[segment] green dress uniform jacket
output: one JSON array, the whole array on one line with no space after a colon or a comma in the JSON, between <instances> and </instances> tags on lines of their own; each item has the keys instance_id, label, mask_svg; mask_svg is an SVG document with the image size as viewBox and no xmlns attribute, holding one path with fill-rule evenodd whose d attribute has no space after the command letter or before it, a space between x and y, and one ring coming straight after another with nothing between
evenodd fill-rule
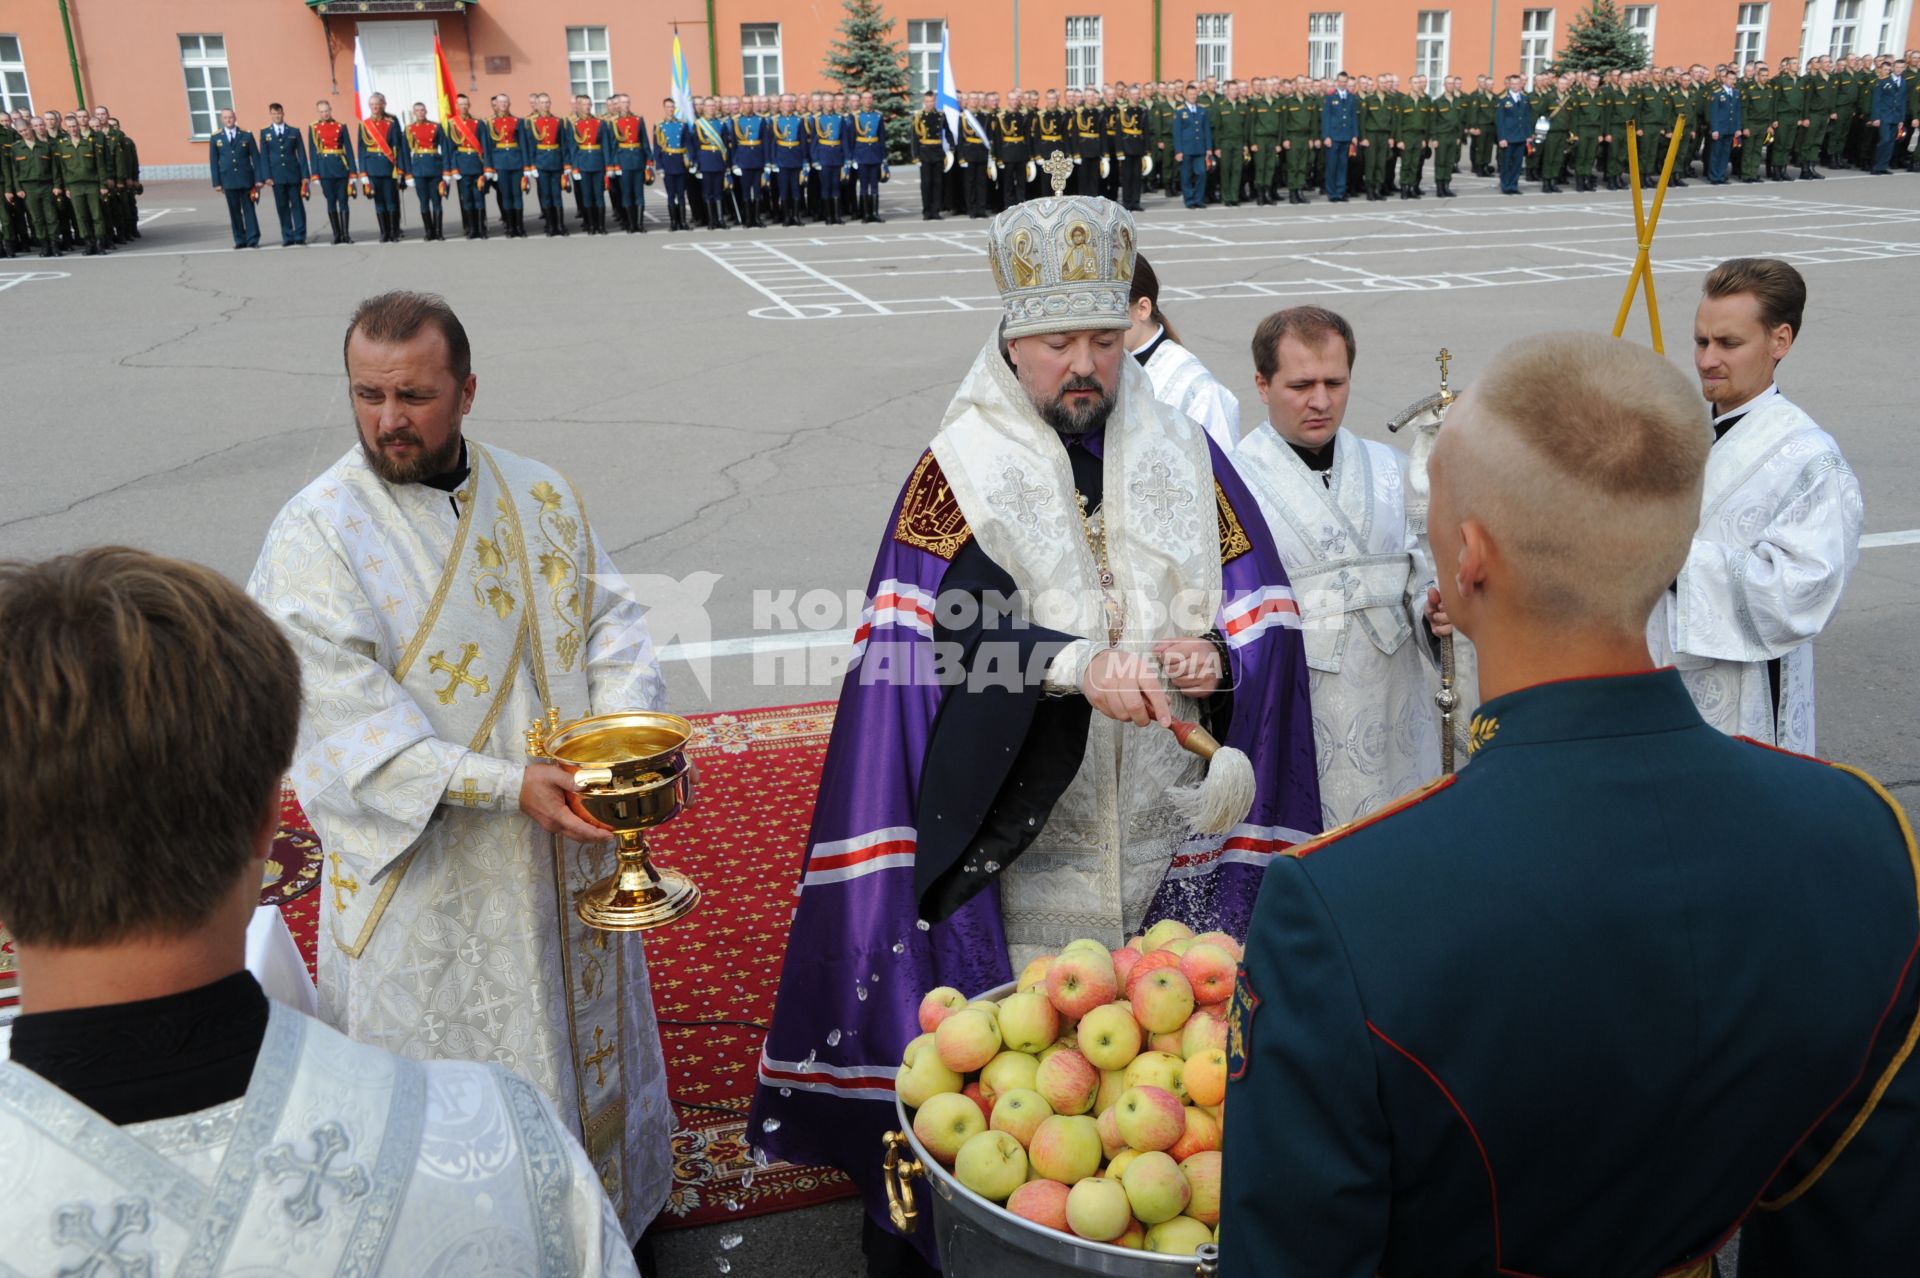
<instances>
[{"instance_id":1,"label":"green dress uniform jacket","mask_svg":"<svg viewBox=\"0 0 1920 1278\"><path fill-rule=\"evenodd\" d=\"M1803 144L1802 161L1808 167L1823 163L1829 132L1835 122L1838 90L1831 75L1810 72L1802 77L1802 87L1805 97L1809 124Z\"/></svg>"},{"instance_id":2,"label":"green dress uniform jacket","mask_svg":"<svg viewBox=\"0 0 1920 1278\"><path fill-rule=\"evenodd\" d=\"M1568 110L1563 104L1557 87L1546 87L1531 94L1529 99L1536 119L1545 116L1549 121L1548 130L1539 148L1539 174L1543 184L1551 185L1558 182L1565 155L1569 133Z\"/></svg>"},{"instance_id":3,"label":"green dress uniform jacket","mask_svg":"<svg viewBox=\"0 0 1920 1278\"><path fill-rule=\"evenodd\" d=\"M1256 95L1249 103L1248 145L1252 152L1256 202L1264 203L1272 192L1281 158L1281 145L1284 135L1284 119L1279 97Z\"/></svg>"},{"instance_id":4,"label":"green dress uniform jacket","mask_svg":"<svg viewBox=\"0 0 1920 1278\"><path fill-rule=\"evenodd\" d=\"M1485 177L1492 166L1496 142L1496 95L1476 89L1463 95L1462 129L1468 133L1465 139L1473 172Z\"/></svg>"},{"instance_id":5,"label":"green dress uniform jacket","mask_svg":"<svg viewBox=\"0 0 1920 1278\"><path fill-rule=\"evenodd\" d=\"M1365 185L1369 195L1378 198L1384 191L1392 160L1391 143L1397 115L1392 95L1377 89L1373 93L1360 96L1359 123Z\"/></svg>"},{"instance_id":6,"label":"green dress uniform jacket","mask_svg":"<svg viewBox=\"0 0 1920 1278\"><path fill-rule=\"evenodd\" d=\"M1579 183L1591 175L1597 157L1601 134L1604 129L1607 110L1601 91L1578 86L1570 91L1561 114L1567 121L1569 136L1574 148L1574 176Z\"/></svg>"},{"instance_id":7,"label":"green dress uniform jacket","mask_svg":"<svg viewBox=\"0 0 1920 1278\"><path fill-rule=\"evenodd\" d=\"M1720 734L1705 723L1673 669L1541 685L1488 700L1471 720L1472 764L1390 808L1274 858L1263 879L1229 1013L1221 1275L1547 1275L1569 1278L1695 1273L1744 1220L1740 1277L1911 1273L1920 1238L1920 1061L1904 1061L1920 1012L1920 856L1899 806L1864 775Z\"/></svg>"},{"instance_id":8,"label":"green dress uniform jacket","mask_svg":"<svg viewBox=\"0 0 1920 1278\"><path fill-rule=\"evenodd\" d=\"M1417 192L1432 133L1434 112L1432 100L1422 94L1405 93L1398 95L1395 111L1394 134L1400 149L1400 187L1404 193Z\"/></svg>"},{"instance_id":9,"label":"green dress uniform jacket","mask_svg":"<svg viewBox=\"0 0 1920 1278\"><path fill-rule=\"evenodd\" d=\"M1290 191L1303 192L1310 180L1313 155L1322 136L1320 99L1316 96L1295 95L1278 98L1286 165L1286 185Z\"/></svg>"},{"instance_id":10,"label":"green dress uniform jacket","mask_svg":"<svg viewBox=\"0 0 1920 1278\"><path fill-rule=\"evenodd\" d=\"M54 143L59 175L56 185L64 189L73 207L77 232L80 240L94 242L107 236L100 189L109 171L105 144L98 134L82 133L77 139L64 135Z\"/></svg>"},{"instance_id":11,"label":"green dress uniform jacket","mask_svg":"<svg viewBox=\"0 0 1920 1278\"><path fill-rule=\"evenodd\" d=\"M1772 163L1778 168L1789 164L1803 164L1807 130L1802 128L1800 121L1809 118L1806 87L1802 78L1797 76L1778 76L1773 83L1776 91L1775 104L1779 123Z\"/></svg>"},{"instance_id":12,"label":"green dress uniform jacket","mask_svg":"<svg viewBox=\"0 0 1920 1278\"><path fill-rule=\"evenodd\" d=\"M1777 92L1771 81L1765 84L1753 80L1741 82L1742 117L1744 134L1742 141L1741 175L1749 181L1757 181L1768 144L1768 137L1778 119Z\"/></svg>"},{"instance_id":13,"label":"green dress uniform jacket","mask_svg":"<svg viewBox=\"0 0 1920 1278\"><path fill-rule=\"evenodd\" d=\"M1246 155L1251 124L1251 110L1249 102L1243 99L1223 99L1213 109L1214 146L1219 156L1220 195L1223 203L1229 206L1237 206L1240 200L1242 181L1246 168Z\"/></svg>"},{"instance_id":14,"label":"green dress uniform jacket","mask_svg":"<svg viewBox=\"0 0 1920 1278\"><path fill-rule=\"evenodd\" d=\"M1465 94L1444 94L1431 102L1431 134L1434 151L1434 168L1436 183L1447 184L1460 157L1464 129L1475 108Z\"/></svg>"}]
</instances>

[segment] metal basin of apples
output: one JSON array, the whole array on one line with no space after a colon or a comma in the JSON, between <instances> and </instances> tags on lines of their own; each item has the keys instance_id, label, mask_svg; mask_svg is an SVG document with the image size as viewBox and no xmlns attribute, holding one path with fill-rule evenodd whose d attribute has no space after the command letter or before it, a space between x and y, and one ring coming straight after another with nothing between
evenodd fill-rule
<instances>
[{"instance_id":1,"label":"metal basin of apples","mask_svg":"<svg viewBox=\"0 0 1920 1278\"><path fill-rule=\"evenodd\" d=\"M1192 1256L1153 1253L1078 1238L1024 1219L967 1188L929 1152L913 1132L912 1116L897 1095L895 1101L898 1132L889 1134L887 1189L895 1205L895 1224L909 1231L916 1227L911 1179L924 1176L930 1192L933 1232L946 1278L1071 1278L1078 1275L1108 1275L1121 1278L1209 1278L1217 1272L1217 1248L1206 1243ZM994 1001L1015 992L1011 982L975 997Z\"/></svg>"}]
</instances>

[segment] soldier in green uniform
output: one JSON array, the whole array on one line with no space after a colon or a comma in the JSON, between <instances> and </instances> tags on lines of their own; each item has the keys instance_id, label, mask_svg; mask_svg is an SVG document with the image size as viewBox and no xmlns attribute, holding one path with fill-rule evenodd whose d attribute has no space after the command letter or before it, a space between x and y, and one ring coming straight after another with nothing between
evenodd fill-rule
<instances>
[{"instance_id":1,"label":"soldier in green uniform","mask_svg":"<svg viewBox=\"0 0 1920 1278\"><path fill-rule=\"evenodd\" d=\"M1536 116L1546 116L1550 125L1539 149L1541 154L1540 179L1542 183L1542 193L1560 193L1559 183L1566 158L1570 133L1569 120L1570 108L1569 101L1574 85L1571 75L1563 75L1535 96Z\"/></svg>"},{"instance_id":2,"label":"soldier in green uniform","mask_svg":"<svg viewBox=\"0 0 1920 1278\"><path fill-rule=\"evenodd\" d=\"M103 253L102 238L107 234L101 198L101 185L108 168L99 136L82 132L77 115L64 116L65 134L54 144L58 176L55 192L63 191L74 207L77 240L84 245L83 256L95 256Z\"/></svg>"},{"instance_id":3,"label":"soldier in green uniform","mask_svg":"<svg viewBox=\"0 0 1920 1278\"><path fill-rule=\"evenodd\" d=\"M1627 185L1628 158L1626 154L1628 125L1637 121L1637 114L1628 85L1619 71L1612 71L1606 76L1600 89L1603 111L1601 142L1605 180L1609 190L1624 190Z\"/></svg>"},{"instance_id":4,"label":"soldier in green uniform","mask_svg":"<svg viewBox=\"0 0 1920 1278\"><path fill-rule=\"evenodd\" d=\"M1423 194L1421 182L1432 134L1434 110L1427 93L1427 78L1416 74L1410 80L1410 92L1399 95L1395 108L1394 149L1399 159L1399 193L1403 200L1421 198Z\"/></svg>"},{"instance_id":5,"label":"soldier in green uniform","mask_svg":"<svg viewBox=\"0 0 1920 1278\"><path fill-rule=\"evenodd\" d=\"M1478 75L1475 90L1462 94L1461 124L1471 172L1477 177L1493 176L1493 159L1496 142L1495 129L1496 96L1491 75Z\"/></svg>"},{"instance_id":6,"label":"soldier in green uniform","mask_svg":"<svg viewBox=\"0 0 1920 1278\"><path fill-rule=\"evenodd\" d=\"M1829 115L1822 161L1827 168L1846 168L1851 166L1848 146L1860 97L1860 84L1852 69L1852 58L1844 58L1838 66L1832 67L1828 77L1833 103Z\"/></svg>"},{"instance_id":7,"label":"soldier in green uniform","mask_svg":"<svg viewBox=\"0 0 1920 1278\"><path fill-rule=\"evenodd\" d=\"M1219 157L1219 189L1222 202L1229 207L1237 207L1240 203L1252 117L1249 103L1241 98L1239 81L1229 80L1226 84L1223 98L1213 109L1214 144Z\"/></svg>"},{"instance_id":8,"label":"soldier in green uniform","mask_svg":"<svg viewBox=\"0 0 1920 1278\"><path fill-rule=\"evenodd\" d=\"M1278 103L1281 122L1281 145L1286 167L1285 176L1289 204L1304 204L1309 201L1306 193L1311 177L1312 160L1321 145L1320 96L1301 92L1299 81L1286 81Z\"/></svg>"},{"instance_id":9,"label":"soldier in green uniform","mask_svg":"<svg viewBox=\"0 0 1920 1278\"><path fill-rule=\"evenodd\" d=\"M1251 101L1247 143L1253 155L1253 185L1256 205L1264 206L1273 203L1277 172L1283 155L1284 125L1282 98L1274 95L1272 81L1263 78L1257 81L1258 89Z\"/></svg>"},{"instance_id":10,"label":"soldier in green uniform","mask_svg":"<svg viewBox=\"0 0 1920 1278\"><path fill-rule=\"evenodd\" d=\"M40 256L46 258L60 256L58 215L53 194L58 180L58 165L54 150L54 141L38 116L28 122L28 130L20 133L12 147L12 182L16 202L24 208L31 238L40 244Z\"/></svg>"},{"instance_id":11,"label":"soldier in green uniform","mask_svg":"<svg viewBox=\"0 0 1920 1278\"><path fill-rule=\"evenodd\" d=\"M1383 199L1386 175L1391 165L1394 110L1388 92L1383 85L1363 76L1360 81L1359 108L1359 143L1363 165L1363 180L1369 201Z\"/></svg>"},{"instance_id":12,"label":"soldier in green uniform","mask_svg":"<svg viewBox=\"0 0 1920 1278\"><path fill-rule=\"evenodd\" d=\"M1742 181L1751 184L1760 182L1765 157L1778 123L1777 92L1766 63L1755 64L1753 76L1741 81L1742 117ZM1767 176L1772 176L1771 165L1766 164Z\"/></svg>"},{"instance_id":13,"label":"soldier in green uniform","mask_svg":"<svg viewBox=\"0 0 1920 1278\"><path fill-rule=\"evenodd\" d=\"M0 116L0 260L12 258L17 254L15 222L20 200L14 179L13 147L19 140L19 134L11 127L6 118Z\"/></svg>"},{"instance_id":14,"label":"soldier in green uniform","mask_svg":"<svg viewBox=\"0 0 1920 1278\"><path fill-rule=\"evenodd\" d=\"M1462 80L1456 76L1447 78L1444 93L1433 101L1431 123L1435 181L1437 198L1455 198L1451 188L1452 176L1461 154L1466 119L1472 109L1470 96L1461 92Z\"/></svg>"},{"instance_id":15,"label":"soldier in green uniform","mask_svg":"<svg viewBox=\"0 0 1920 1278\"><path fill-rule=\"evenodd\" d=\"M1173 120L1177 107L1175 94L1171 85L1165 82L1154 85L1148 100L1147 113L1151 150L1155 165L1154 174L1155 184L1163 194L1171 194L1178 186L1178 166L1172 163Z\"/></svg>"},{"instance_id":16,"label":"soldier in green uniform","mask_svg":"<svg viewBox=\"0 0 1920 1278\"><path fill-rule=\"evenodd\" d=\"M1806 71L1801 77L1801 87L1805 97L1806 128L1799 155L1800 178L1811 180L1824 179L1825 175L1818 171L1818 165L1822 164L1827 135L1835 113L1835 87L1829 71L1830 60L1822 56L1809 59Z\"/></svg>"},{"instance_id":17,"label":"soldier in green uniform","mask_svg":"<svg viewBox=\"0 0 1920 1278\"><path fill-rule=\"evenodd\" d=\"M1576 75L1561 108L1568 126L1568 140L1573 146L1573 176L1576 192L1589 191L1604 121L1605 108L1599 92L1599 76L1591 74Z\"/></svg>"},{"instance_id":18,"label":"soldier in green uniform","mask_svg":"<svg viewBox=\"0 0 1920 1278\"><path fill-rule=\"evenodd\" d=\"M1806 88L1795 58L1781 59L1780 70L1774 81L1776 110L1779 121L1774 145L1769 158L1769 176L1778 181L1796 180L1796 175L1788 170L1792 167L1804 168L1806 138L1811 126L1807 102Z\"/></svg>"}]
</instances>

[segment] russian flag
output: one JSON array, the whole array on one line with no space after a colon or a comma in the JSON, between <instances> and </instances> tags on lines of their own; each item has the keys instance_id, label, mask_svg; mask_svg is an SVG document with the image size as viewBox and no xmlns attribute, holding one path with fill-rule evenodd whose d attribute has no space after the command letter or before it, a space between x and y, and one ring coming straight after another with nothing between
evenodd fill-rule
<instances>
[{"instance_id":1,"label":"russian flag","mask_svg":"<svg viewBox=\"0 0 1920 1278\"><path fill-rule=\"evenodd\" d=\"M374 91L373 80L360 39L356 33L353 59L354 75L355 115L357 119L364 121L367 117L366 103Z\"/></svg>"}]
</instances>

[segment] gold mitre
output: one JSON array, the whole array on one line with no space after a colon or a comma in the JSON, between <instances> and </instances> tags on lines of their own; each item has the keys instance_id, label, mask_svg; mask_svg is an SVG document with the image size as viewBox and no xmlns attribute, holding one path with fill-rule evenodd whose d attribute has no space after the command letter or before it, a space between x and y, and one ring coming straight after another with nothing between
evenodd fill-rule
<instances>
[{"instance_id":1,"label":"gold mitre","mask_svg":"<svg viewBox=\"0 0 1920 1278\"><path fill-rule=\"evenodd\" d=\"M1125 328L1129 326L1128 308L1137 239L1133 218L1120 204L1100 197L1055 197L1021 202L995 216L988 229L988 256L1005 308L1005 337L1013 338L1040 333Z\"/></svg>"}]
</instances>

